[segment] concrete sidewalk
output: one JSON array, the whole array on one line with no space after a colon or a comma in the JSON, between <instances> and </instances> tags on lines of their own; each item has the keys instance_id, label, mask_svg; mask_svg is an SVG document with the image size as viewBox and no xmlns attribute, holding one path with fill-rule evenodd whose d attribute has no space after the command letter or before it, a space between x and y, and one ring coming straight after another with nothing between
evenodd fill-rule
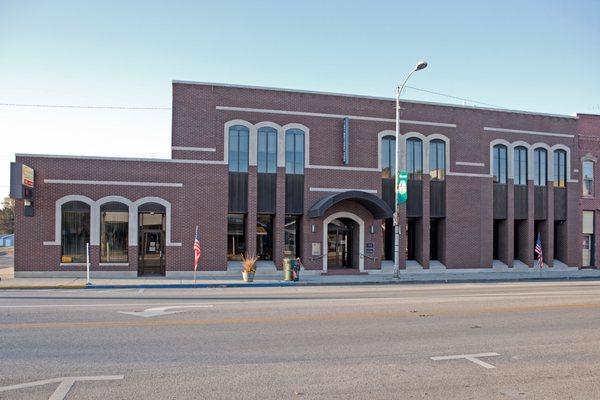
<instances>
[{"instance_id":1,"label":"concrete sidewalk","mask_svg":"<svg viewBox=\"0 0 600 400\"><path fill-rule=\"evenodd\" d=\"M64 278L12 278L12 269L0 269L0 289L47 289L90 288L101 289L124 288L169 288L178 287L185 288L192 287L205 288L228 287L263 287L286 286L319 286L352 285L396 284L419 283L478 282L534 281L539 280L600 280L600 270L595 269L575 270L557 270L547 269L541 270L532 268L524 271L460 270L432 271L427 270L415 272L401 270L400 279L394 279L392 274L360 275L317 275L301 274L299 282L283 281L281 275L257 275L254 282L248 283L243 282L240 276L207 276L199 273L195 284L192 279L172 279L161 277L124 278L120 279L92 278L92 285L86 287L86 281L84 277Z\"/></svg>"}]
</instances>

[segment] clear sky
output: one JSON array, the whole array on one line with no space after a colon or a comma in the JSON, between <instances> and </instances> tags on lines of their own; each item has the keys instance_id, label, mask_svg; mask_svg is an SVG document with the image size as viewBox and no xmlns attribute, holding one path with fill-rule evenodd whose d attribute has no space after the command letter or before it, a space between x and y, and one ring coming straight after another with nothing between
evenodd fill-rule
<instances>
[{"instance_id":1,"label":"clear sky","mask_svg":"<svg viewBox=\"0 0 600 400\"><path fill-rule=\"evenodd\" d=\"M0 103L150 107L170 107L172 79L222 82L393 97L394 87L418 60L426 59L430 66L412 77L411 86L510 108L561 114L600 113L600 0L544 1L381 1L377 0L229 1L14 1L0 0ZM15 152L127 156L169 156L171 117L170 110L112 110L0 106L0 196L8 193L9 164ZM404 98L453 103L462 101L408 89Z\"/></svg>"}]
</instances>

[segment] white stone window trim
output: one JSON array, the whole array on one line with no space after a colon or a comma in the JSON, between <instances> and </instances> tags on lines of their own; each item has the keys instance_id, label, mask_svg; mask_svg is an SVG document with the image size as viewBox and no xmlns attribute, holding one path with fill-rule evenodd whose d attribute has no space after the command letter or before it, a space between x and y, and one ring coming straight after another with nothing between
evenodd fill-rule
<instances>
[{"instance_id":1,"label":"white stone window trim","mask_svg":"<svg viewBox=\"0 0 600 400\"><path fill-rule=\"evenodd\" d=\"M90 246L99 245L100 237L100 210L102 205L111 202L116 202L121 203L127 206L129 211L128 246L138 246L138 211L140 206L147 203L156 203L165 207L166 218L166 230L165 234L166 246L181 246L181 243L171 241L172 222L172 210L170 202L158 197L143 197L134 202L122 196L107 196L95 201L86 196L78 195L68 195L56 200L55 207L55 237L53 241L43 241L44 245L62 245L62 205L69 202L76 201L82 202L90 206Z\"/></svg>"}]
</instances>

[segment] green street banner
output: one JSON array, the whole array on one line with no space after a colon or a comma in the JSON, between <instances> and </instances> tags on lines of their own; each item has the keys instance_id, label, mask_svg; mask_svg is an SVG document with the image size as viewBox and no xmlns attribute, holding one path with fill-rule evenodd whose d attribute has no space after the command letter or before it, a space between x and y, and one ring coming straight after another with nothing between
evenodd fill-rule
<instances>
[{"instance_id":1,"label":"green street banner","mask_svg":"<svg viewBox=\"0 0 600 400\"><path fill-rule=\"evenodd\" d=\"M396 179L396 204L404 204L407 200L407 183L408 175L406 171L398 171Z\"/></svg>"}]
</instances>

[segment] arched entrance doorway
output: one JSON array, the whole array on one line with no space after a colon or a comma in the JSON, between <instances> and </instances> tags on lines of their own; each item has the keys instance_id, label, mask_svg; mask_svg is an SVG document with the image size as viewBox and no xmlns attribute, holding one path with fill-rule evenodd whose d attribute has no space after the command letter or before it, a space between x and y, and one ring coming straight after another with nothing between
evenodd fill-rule
<instances>
[{"instance_id":1,"label":"arched entrance doorway","mask_svg":"<svg viewBox=\"0 0 600 400\"><path fill-rule=\"evenodd\" d=\"M351 268L356 267L353 252L356 247L354 244L355 237L354 232L356 223L348 218L336 218L327 224L327 261L329 269L334 269Z\"/></svg>"},{"instance_id":2,"label":"arched entrance doorway","mask_svg":"<svg viewBox=\"0 0 600 400\"><path fill-rule=\"evenodd\" d=\"M138 248L138 275L165 275L165 258L166 228L166 209L163 205L155 203L146 203L138 207L138 221L139 225Z\"/></svg>"}]
</instances>

